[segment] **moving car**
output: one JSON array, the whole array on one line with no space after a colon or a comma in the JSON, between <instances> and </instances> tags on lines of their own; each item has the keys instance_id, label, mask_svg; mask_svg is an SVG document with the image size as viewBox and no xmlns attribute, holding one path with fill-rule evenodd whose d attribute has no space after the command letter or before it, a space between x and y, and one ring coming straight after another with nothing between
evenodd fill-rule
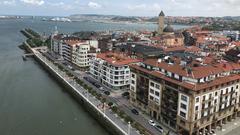
<instances>
[{"instance_id":1,"label":"moving car","mask_svg":"<svg viewBox=\"0 0 240 135\"><path fill-rule=\"evenodd\" d=\"M163 128L161 126L157 125L153 126L160 132L163 133Z\"/></svg>"},{"instance_id":2,"label":"moving car","mask_svg":"<svg viewBox=\"0 0 240 135\"><path fill-rule=\"evenodd\" d=\"M105 96L106 95L110 95L110 92L108 91L104 91Z\"/></svg>"},{"instance_id":3,"label":"moving car","mask_svg":"<svg viewBox=\"0 0 240 135\"><path fill-rule=\"evenodd\" d=\"M153 120L149 120L148 122L151 126L155 126L156 124Z\"/></svg>"},{"instance_id":4,"label":"moving car","mask_svg":"<svg viewBox=\"0 0 240 135\"><path fill-rule=\"evenodd\" d=\"M131 112L136 115L139 115L139 113L136 109L132 109Z\"/></svg>"}]
</instances>

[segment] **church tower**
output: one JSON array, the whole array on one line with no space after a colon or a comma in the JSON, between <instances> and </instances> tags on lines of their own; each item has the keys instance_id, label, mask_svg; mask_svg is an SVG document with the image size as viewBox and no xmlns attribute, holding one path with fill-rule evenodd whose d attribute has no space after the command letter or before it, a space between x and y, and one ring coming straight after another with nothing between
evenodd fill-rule
<instances>
[{"instance_id":1,"label":"church tower","mask_svg":"<svg viewBox=\"0 0 240 135\"><path fill-rule=\"evenodd\" d=\"M158 26L158 34L163 34L164 26L164 19L165 15L163 11L161 11L159 15Z\"/></svg>"}]
</instances>

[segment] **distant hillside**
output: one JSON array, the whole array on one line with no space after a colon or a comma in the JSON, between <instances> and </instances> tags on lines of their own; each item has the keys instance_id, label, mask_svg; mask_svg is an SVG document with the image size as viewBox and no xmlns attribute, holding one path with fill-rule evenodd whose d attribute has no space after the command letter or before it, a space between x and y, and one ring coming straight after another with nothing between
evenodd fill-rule
<instances>
[{"instance_id":1,"label":"distant hillside","mask_svg":"<svg viewBox=\"0 0 240 135\"><path fill-rule=\"evenodd\" d=\"M126 17L118 16L113 18L110 20L115 21L122 21L133 22L142 21L138 18L134 17Z\"/></svg>"},{"instance_id":2,"label":"distant hillside","mask_svg":"<svg viewBox=\"0 0 240 135\"><path fill-rule=\"evenodd\" d=\"M153 17L148 19L147 19L144 21L151 22L157 22L158 21L158 17Z\"/></svg>"},{"instance_id":3,"label":"distant hillside","mask_svg":"<svg viewBox=\"0 0 240 135\"><path fill-rule=\"evenodd\" d=\"M71 19L73 21L87 21L106 22L146 22L157 23L158 21L158 17L146 17L128 16L109 15L93 14L74 14L76 15L72 15L68 18ZM175 24L188 25L207 25L216 23L220 22L223 23L227 23L231 24L233 22L237 23L240 22L240 16L234 16L216 17L190 17L166 16L165 19L165 23Z\"/></svg>"}]
</instances>

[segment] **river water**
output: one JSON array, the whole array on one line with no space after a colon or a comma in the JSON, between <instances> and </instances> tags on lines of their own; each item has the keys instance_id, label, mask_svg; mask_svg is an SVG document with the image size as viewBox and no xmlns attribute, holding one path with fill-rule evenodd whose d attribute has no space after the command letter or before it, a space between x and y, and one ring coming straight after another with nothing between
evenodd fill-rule
<instances>
[{"instance_id":1,"label":"river water","mask_svg":"<svg viewBox=\"0 0 240 135\"><path fill-rule=\"evenodd\" d=\"M23 61L21 56L24 52L17 47L26 39L18 32L22 29L28 27L43 33L48 33L54 31L54 26L58 26L60 32L70 33L78 31L101 30L114 30L118 29L137 30L144 30L146 29L153 30L156 26L152 24L128 24L130 25L122 24L110 24L87 22L58 23L54 22L45 22L35 19L36 20L28 19L22 19L18 20L0 20L0 135L106 135L108 134L105 129L100 126L79 104L72 99L64 89L60 87L58 83L45 72L34 60L30 59L27 61ZM180 28L183 26L175 26Z\"/></svg>"}]
</instances>

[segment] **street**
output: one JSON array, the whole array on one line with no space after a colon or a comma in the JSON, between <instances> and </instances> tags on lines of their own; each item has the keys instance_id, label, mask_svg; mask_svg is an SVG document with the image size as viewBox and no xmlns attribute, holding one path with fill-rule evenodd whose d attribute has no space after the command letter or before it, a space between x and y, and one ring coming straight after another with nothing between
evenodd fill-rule
<instances>
[{"instance_id":1,"label":"street","mask_svg":"<svg viewBox=\"0 0 240 135\"><path fill-rule=\"evenodd\" d=\"M105 97L108 102L112 102L117 105L118 105L119 109L122 110L129 116L139 123L146 129L151 132L151 134L157 135L161 134L155 127L151 126L148 122L151 118L148 115L141 113L142 112L138 110L138 112L140 112L139 115L136 115L131 112L131 111L134 107L129 104L127 99L121 96L121 93L115 93L108 88L101 84L91 77L91 75L83 71L73 70L64 64L62 64L67 62L63 61L60 61L58 60L48 53L43 54L45 55L54 61L55 61L63 67L68 71L72 73L72 74L80 79L86 84L89 86L91 86L96 92L101 94ZM91 83L91 82L95 82L100 85L106 90L111 92L111 94L112 95L108 96L105 95L103 90L101 90ZM170 130L162 124L155 122L159 125L164 129L164 133L166 133ZM175 133L174 132L170 132L170 135L175 135ZM85 76L86 78L87 76L88 80L84 79ZM74 69L74 66L73 67ZM115 94L112 94L113 93Z\"/></svg>"}]
</instances>

